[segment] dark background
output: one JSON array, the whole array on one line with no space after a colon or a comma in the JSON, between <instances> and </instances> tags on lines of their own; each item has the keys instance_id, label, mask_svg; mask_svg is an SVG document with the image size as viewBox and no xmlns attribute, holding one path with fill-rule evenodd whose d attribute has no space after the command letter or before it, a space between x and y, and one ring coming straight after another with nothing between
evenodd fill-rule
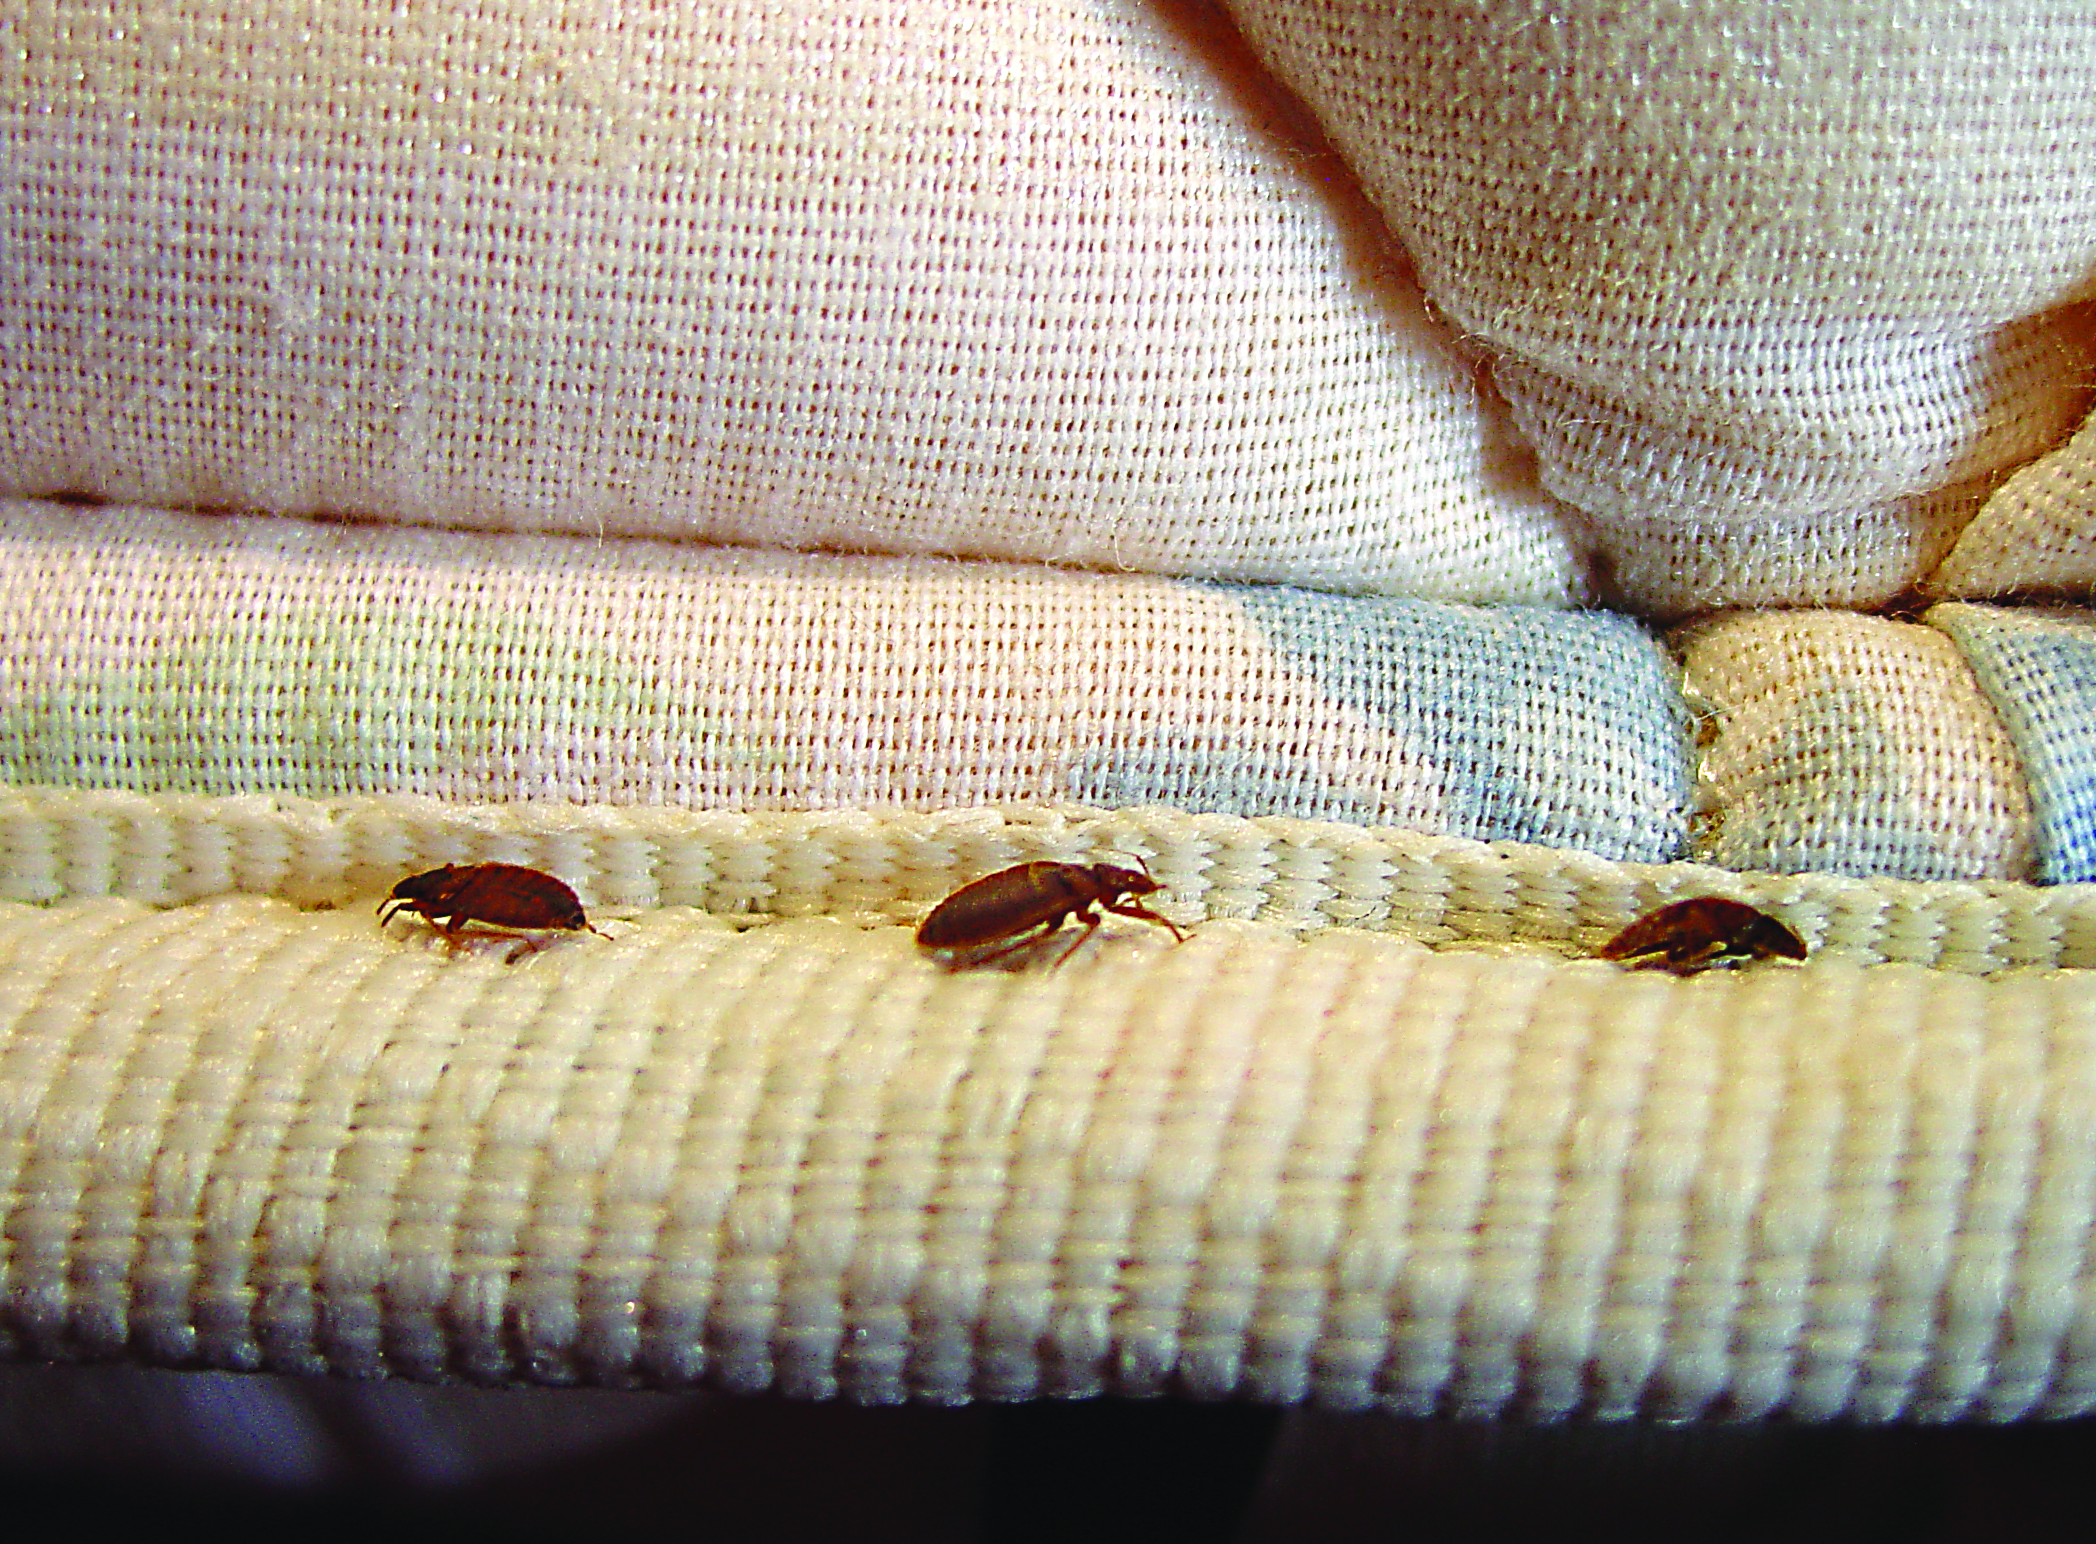
<instances>
[{"instance_id":1,"label":"dark background","mask_svg":"<svg viewBox=\"0 0 2096 1544\"><path fill-rule=\"evenodd\" d=\"M1621 1538L1917 1541L2085 1536L2096 1491L2088 1421L1986 1427L1743 1425L1496 1425L1157 1401L879 1408L712 1395L485 1389L157 1371L124 1366L0 1365L0 1483L8 1534L30 1539L193 1527L286 1540L447 1538L491 1530L509 1541L784 1538L945 1541L1353 1541L1434 1534L1463 1541L1552 1538L1586 1522Z\"/></svg>"}]
</instances>

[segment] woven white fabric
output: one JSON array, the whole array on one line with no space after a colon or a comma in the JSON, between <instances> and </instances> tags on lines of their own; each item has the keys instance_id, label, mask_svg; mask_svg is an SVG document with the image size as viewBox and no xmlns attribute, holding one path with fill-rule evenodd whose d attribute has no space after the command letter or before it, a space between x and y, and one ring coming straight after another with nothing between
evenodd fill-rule
<instances>
[{"instance_id":1,"label":"woven white fabric","mask_svg":"<svg viewBox=\"0 0 2096 1544\"><path fill-rule=\"evenodd\" d=\"M1696 856L1721 866L1771 870L1820 869L1921 879L2035 878L2033 815L2025 769L2006 729L1951 639L1925 626L1839 612L1731 613L1679 632L1691 709L1699 714L1703 747Z\"/></svg>"},{"instance_id":2,"label":"woven white fabric","mask_svg":"<svg viewBox=\"0 0 2096 1544\"><path fill-rule=\"evenodd\" d=\"M2084 609L1942 605L1930 609L1927 620L1957 642L2016 750L2028 786L2034 823L2035 877L2045 882L2096 880L2096 615Z\"/></svg>"},{"instance_id":3,"label":"woven white fabric","mask_svg":"<svg viewBox=\"0 0 2096 1544\"><path fill-rule=\"evenodd\" d=\"M1165 808L1108 811L1076 807L891 813L844 811L753 814L528 802L476 806L405 796L320 801L255 795L227 798L0 788L0 900L36 906L107 897L177 908L232 894L279 897L303 908L367 915L401 876L443 863L508 862L542 869L570 883L593 911L618 916L690 908L724 920L830 918L868 926L915 922L960 884L1023 860L1143 862L1167 889L1159 906L1179 920L1246 919L1307 934L1334 927L1387 931L1439 947L1515 944L1586 955L1647 910L1698 894L1726 895L1777 913L1821 959L1859 966L1900 962L1963 975L2096 969L2096 887L1865 880L1824 873L1757 875L1686 863L1630 865L1566 849L1325 822L1193 814Z\"/></svg>"},{"instance_id":4,"label":"woven white fabric","mask_svg":"<svg viewBox=\"0 0 2096 1544\"><path fill-rule=\"evenodd\" d=\"M1595 593L1653 611L2082 583L2089 307L2096 286L2096 20L2034 5L1472 7L1243 0L1236 12L1363 181L1306 131L1217 15L1121 0L555 11L510 0L444 0L383 14L339 0L28 2L0 19L0 492L153 499L189 513L13 499L0 506L0 777L57 786L0 787L0 1355L438 1378L708 1386L882 1401L1157 1391L1450 1414L1999 1418L2096 1410L2096 885L2008 882L2085 872L2084 619L1721 614L1677 635L1707 730L1706 866L1660 863L1689 836L1689 758L1675 663L1632 616L1567 609ZM1033 858L1146 864L1187 938L1115 918L1062 964L942 970L910 929L960 883ZM606 934L460 946L373 911L402 876L478 860L531 864L574 885ZM1811 957L1678 981L1591 957L1652 906L1715 893L1775 912ZM1490 352L1505 406L1455 347L1449 321Z\"/></svg>"},{"instance_id":5,"label":"woven white fabric","mask_svg":"<svg viewBox=\"0 0 2096 1544\"><path fill-rule=\"evenodd\" d=\"M1925 585L1930 594L1947 597L1986 598L2029 592L2087 591L2096 587L2096 420L2090 420L2063 446L2014 474L1988 501Z\"/></svg>"},{"instance_id":6,"label":"woven white fabric","mask_svg":"<svg viewBox=\"0 0 2096 1544\"><path fill-rule=\"evenodd\" d=\"M1293 119L1219 17L1120 0L972 0L963 7L738 3L561 13L513 0L444 0L401 19L352 0L77 4L32 0L0 24L0 396L9 405L0 490L470 526L642 534L738 543L986 556L1472 600L1564 604L1586 593L1580 541L1349 182L1292 134Z\"/></svg>"},{"instance_id":7,"label":"woven white fabric","mask_svg":"<svg viewBox=\"0 0 2096 1544\"><path fill-rule=\"evenodd\" d=\"M1634 860L1678 856L1686 838L1690 776L1674 664L1654 636L1625 617L1542 608L1482 608L983 563L736 551L630 540L503 536L0 501L0 780L206 792L418 792L470 800L537 798L756 809L1082 802L1356 819L1494 839L1560 842Z\"/></svg>"},{"instance_id":8,"label":"woven white fabric","mask_svg":"<svg viewBox=\"0 0 2096 1544\"><path fill-rule=\"evenodd\" d=\"M2084 169L2096 153L2096 16L2031 0L1980 6L1945 0L1742 7L1731 3L1372 4L1365 0L1232 0L1260 52L1307 98L1411 252L1437 305L1503 357L1496 376L1541 457L1544 484L1594 517L1623 593L1638 607L1667 612L1756 603L1875 604L1914 584L1936 565L1985 487L2067 436L2085 411L2096 273L2096 215Z\"/></svg>"},{"instance_id":9,"label":"woven white fabric","mask_svg":"<svg viewBox=\"0 0 2096 1544\"><path fill-rule=\"evenodd\" d=\"M1509 945L1480 951L1368 931L1210 919L1184 944L1119 923L1058 969L949 974L920 957L899 917L777 919L792 880L740 919L657 906L514 963L378 928L367 910L308 911L257 893L152 910L133 898L0 906L0 1200L7 1351L376 1375L711 1385L874 1400L1161 1391L1453 1413L1998 1417L2082 1412L2095 1403L2096 1001L2080 971L1974 975L1842 958L1681 982ZM75 797L10 801L3 839L19 855L40 821L64 825L77 852L101 820L142 874L193 874L139 850L173 839L232 868L273 861L288 895L384 829L406 867L446 852L444 826L611 861L708 853L717 886L821 872L835 889L908 890L892 843L958 868L953 818L634 816L617 842L602 812ZM1218 894L1182 896L1171 832L1264 852L1270 894L1301 897L1301 874L1359 869L1370 837L1351 829L1157 814L974 828L977 841L1150 844L1188 922ZM2075 929L2096 941L2092 894L1937 886L1940 902L2076 907ZM1521 856L1444 843L1451 873ZM1588 879L1635 891L1640 876L1587 859Z\"/></svg>"}]
</instances>

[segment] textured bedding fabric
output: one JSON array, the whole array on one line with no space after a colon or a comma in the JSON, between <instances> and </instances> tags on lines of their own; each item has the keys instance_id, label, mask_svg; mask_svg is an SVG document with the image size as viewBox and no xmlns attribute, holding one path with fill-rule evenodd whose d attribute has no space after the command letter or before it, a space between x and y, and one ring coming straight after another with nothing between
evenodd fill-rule
<instances>
[{"instance_id":1,"label":"textured bedding fabric","mask_svg":"<svg viewBox=\"0 0 2096 1544\"><path fill-rule=\"evenodd\" d=\"M28 0L0 17L0 1349L234 1367L936 1399L1159 1391L1475 1414L2017 1416L2096 1404L2096 778L2090 381L2096 378L2096 17L2033 3L1496 5L1076 0L577 8L461 0L383 11L341 0ZM1062 964L945 972L909 930L954 885L1029 858L1148 864L1187 940L1117 921ZM530 863L574 883L610 932L520 954L370 915L402 875L472 860ZM1811 960L1676 982L1590 958L1644 909L1702 892L1767 906L1806 938Z\"/></svg>"},{"instance_id":2,"label":"textured bedding fabric","mask_svg":"<svg viewBox=\"0 0 2096 1544\"><path fill-rule=\"evenodd\" d=\"M720 1387L879 1401L1176 1392L1471 1415L1986 1416L2074 1413L2096 1397L2087 1255L2096 1199L2096 900L2085 887L1887 886L1829 876L1771 880L1320 823L1097 813L767 816L507 806L39 794L0 806L0 846L24 903L1 904L0 1167L13 1353L415 1377ZM1191 940L1128 925L1058 968L946 972L915 950L906 925L959 878L1032 854L1147 854ZM613 937L567 936L512 964L499 946L448 952L428 930L378 931L369 904L400 869L434 858L525 861L573 876ZM1673 981L1582 956L1641 909L1716 886L1784 913L1814 945L1813 966Z\"/></svg>"},{"instance_id":3,"label":"textured bedding fabric","mask_svg":"<svg viewBox=\"0 0 2096 1544\"><path fill-rule=\"evenodd\" d=\"M304 521L0 502L0 780L25 785L332 796L410 792L466 801L542 800L735 809L919 809L1063 803L1316 818L1566 847L1640 863L1688 857L1738 869L2060 882L2096 879L2087 700L2096 671L2096 622L2085 610L1938 605L1909 620L1823 610L1724 613L1665 633L1616 613L1442 603L977 562L758 552L646 541L432 532Z\"/></svg>"},{"instance_id":4,"label":"textured bedding fabric","mask_svg":"<svg viewBox=\"0 0 2096 1544\"><path fill-rule=\"evenodd\" d=\"M1675 665L1651 630L1611 613L1459 605L985 563L773 553L627 540L470 535L17 502L0 505L0 778L64 785L323 795L411 790L465 800L548 799L763 809L1080 803L1313 816L1570 846L1648 861L1679 855L1687 829L1687 762Z\"/></svg>"},{"instance_id":5,"label":"textured bedding fabric","mask_svg":"<svg viewBox=\"0 0 2096 1544\"><path fill-rule=\"evenodd\" d=\"M1932 618L1965 651L1980 686L1995 707L2027 775L2035 820L2037 878L2047 882L2096 880L2096 699L2096 618L2086 611L1947 605L1933 609Z\"/></svg>"},{"instance_id":6,"label":"textured bedding fabric","mask_svg":"<svg viewBox=\"0 0 2096 1544\"><path fill-rule=\"evenodd\" d=\"M26 4L7 17L9 155L0 190L15 285L0 312L0 489L393 520L1046 560L1455 600L1566 603L1603 587L1654 614L1733 604L1877 604L1923 583L1955 543L1958 596L2088 581L2086 453L2061 449L2087 408L2095 218L2081 171L2096 151L2096 21L2049 5L1632 6L1240 5L1245 32L1330 130L1327 146L1216 13L1134 0L971 0L963 24L925 7L709 6L635 15L454 2L397 24L352 4L280 0L255 6ZM1509 418L1439 316L1481 348ZM2007 474L2049 452L2060 461L1982 507Z\"/></svg>"},{"instance_id":7,"label":"textured bedding fabric","mask_svg":"<svg viewBox=\"0 0 2096 1544\"><path fill-rule=\"evenodd\" d=\"M848 8L802 3L545 13L538 3L440 5L399 26L358 4L30 6L7 20L13 111L3 196L23 296L0 316L0 384L11 410L0 488L417 522L1041 560L1468 600L1562 602L1584 592L1579 542L1359 198L1324 196L1341 168L1306 154L1286 113L1238 95L1251 70L1169 8L1085 0L992 0L964 12L893 0Z\"/></svg>"},{"instance_id":8,"label":"textured bedding fabric","mask_svg":"<svg viewBox=\"0 0 2096 1544\"><path fill-rule=\"evenodd\" d=\"M1857 0L1825 5L1377 3L1373 0L1237 0L1231 7L1276 71L1303 93L1412 257L1433 303L1498 355L1495 376L1551 490L1591 519L1630 604L1668 613L1737 604L1879 604L1922 582L1955 542L1961 594L2091 580L2085 536L2062 549L2045 509L2087 532L2086 447L1979 524L1989 545L1956 543L1989 491L2022 464L2058 446L2087 412L2096 203L2074 166L2096 152L2096 16L2080 6Z\"/></svg>"}]
</instances>

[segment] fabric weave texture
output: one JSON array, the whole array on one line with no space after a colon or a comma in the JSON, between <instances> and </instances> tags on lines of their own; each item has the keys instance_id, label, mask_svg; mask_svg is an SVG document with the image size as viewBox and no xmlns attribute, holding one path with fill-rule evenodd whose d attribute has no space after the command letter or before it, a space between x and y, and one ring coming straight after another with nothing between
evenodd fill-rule
<instances>
[{"instance_id":1,"label":"fabric weave texture","mask_svg":"<svg viewBox=\"0 0 2096 1544\"><path fill-rule=\"evenodd\" d=\"M2035 0L1816 5L1075 0L578 8L470 0L379 10L341 0L25 0L0 23L0 1354L364 1376L680 1385L881 1401L1168 1393L1460 1415L2005 1419L2096 1408L2096 859L2091 382L2096 380L2096 18ZM1146 865L1186 940L1114 918L1069 955L947 970L910 933L953 888L1021 861ZM574 886L609 936L446 939L372 912L404 876L463 862L526 863ZM1761 906L1799 932L1810 957L1678 980L1594 957L1633 918L1698 895Z\"/></svg>"}]
</instances>

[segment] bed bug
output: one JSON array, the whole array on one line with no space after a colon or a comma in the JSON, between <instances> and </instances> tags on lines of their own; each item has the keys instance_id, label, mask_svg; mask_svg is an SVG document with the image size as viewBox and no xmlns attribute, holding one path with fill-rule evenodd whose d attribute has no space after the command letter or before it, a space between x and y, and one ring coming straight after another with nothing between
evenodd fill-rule
<instances>
[{"instance_id":1,"label":"bed bug","mask_svg":"<svg viewBox=\"0 0 2096 1544\"><path fill-rule=\"evenodd\" d=\"M530 868L503 862L466 865L448 865L401 879L378 909L382 928L400 912L410 912L437 926L448 941L455 943L461 930L469 924L522 932L588 931L609 937L590 924L575 891L555 876Z\"/></svg>"},{"instance_id":2,"label":"bed bug","mask_svg":"<svg viewBox=\"0 0 2096 1544\"><path fill-rule=\"evenodd\" d=\"M927 951L952 956L958 963L987 965L1053 933L1073 916L1084 930L1061 958L1067 958L1101 922L1100 910L1153 922L1169 930L1177 941L1186 936L1180 927L1141 904L1139 899L1163 888L1147 872L1106 864L1086 865L1044 860L1019 864L978 879L949 895L923 920L915 939Z\"/></svg>"},{"instance_id":3,"label":"bed bug","mask_svg":"<svg viewBox=\"0 0 2096 1544\"><path fill-rule=\"evenodd\" d=\"M1716 966L1729 966L1774 957L1802 960L1808 955L1806 945L1792 929L1774 917L1751 906L1725 898L1705 896L1668 904L1636 920L1600 948L1599 956L1637 968L1658 967L1683 977Z\"/></svg>"}]
</instances>

